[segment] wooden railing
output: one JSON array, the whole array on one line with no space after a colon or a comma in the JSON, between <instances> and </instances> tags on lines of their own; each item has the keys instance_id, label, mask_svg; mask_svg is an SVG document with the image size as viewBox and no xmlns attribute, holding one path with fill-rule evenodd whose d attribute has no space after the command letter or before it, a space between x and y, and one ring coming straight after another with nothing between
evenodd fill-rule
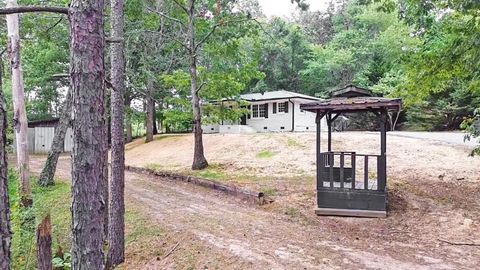
<instances>
[{"instance_id":1,"label":"wooden railing","mask_svg":"<svg viewBox=\"0 0 480 270\"><path fill-rule=\"evenodd\" d=\"M374 190L385 191L386 175L386 161L385 156L379 155L358 154L354 152L322 152L320 155L320 167L319 174L317 177L317 187L322 188L327 187L332 188L353 189ZM370 172L370 168L374 166L376 162L376 175ZM360 179L357 179L357 174L362 175Z\"/></svg>"}]
</instances>

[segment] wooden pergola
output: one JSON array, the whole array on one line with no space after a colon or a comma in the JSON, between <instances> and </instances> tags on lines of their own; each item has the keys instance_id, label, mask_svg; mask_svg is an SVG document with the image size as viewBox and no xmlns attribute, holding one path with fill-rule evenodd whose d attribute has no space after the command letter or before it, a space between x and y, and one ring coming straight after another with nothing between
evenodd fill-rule
<instances>
[{"instance_id":1,"label":"wooden pergola","mask_svg":"<svg viewBox=\"0 0 480 270\"><path fill-rule=\"evenodd\" d=\"M317 205L316 214L323 215L357 216L368 217L386 217L386 198L387 194L386 185L387 176L386 163L386 140L387 118L388 112L401 110L401 99L394 99L366 96L356 97L342 97L303 104L299 107L304 110L316 113L316 169L317 191ZM379 155L361 154L354 152L340 152L332 151L332 123L340 114L363 112L373 112L378 117L380 124L380 151ZM322 117L326 117L328 128L328 140L327 151L322 152L321 145L321 121ZM376 165L376 170L368 170Z\"/></svg>"}]
</instances>

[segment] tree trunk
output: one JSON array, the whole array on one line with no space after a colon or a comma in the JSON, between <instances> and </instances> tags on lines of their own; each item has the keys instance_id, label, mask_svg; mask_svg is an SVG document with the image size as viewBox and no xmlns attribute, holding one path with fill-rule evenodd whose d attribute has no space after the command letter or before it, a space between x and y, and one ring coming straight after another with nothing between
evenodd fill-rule
<instances>
[{"instance_id":1,"label":"tree trunk","mask_svg":"<svg viewBox=\"0 0 480 270\"><path fill-rule=\"evenodd\" d=\"M191 88L192 101L193 119L194 147L194 155L192 167L193 170L200 170L205 168L209 165L204 155L203 141L202 136L201 120L200 99L198 93L200 89L198 88L197 83L197 66L195 36L194 26L195 12L195 0L188 0L188 13L189 18L188 23L189 57L190 63Z\"/></svg>"},{"instance_id":2,"label":"tree trunk","mask_svg":"<svg viewBox=\"0 0 480 270\"><path fill-rule=\"evenodd\" d=\"M153 129L154 113L154 109L153 90L154 92L153 85L153 80L152 82L150 78L147 84L146 107L146 138L145 142L147 143L153 141Z\"/></svg>"},{"instance_id":3,"label":"tree trunk","mask_svg":"<svg viewBox=\"0 0 480 270\"><path fill-rule=\"evenodd\" d=\"M104 1L72 0L70 8L71 57L70 66L71 87L73 95L74 123L73 127L74 137L74 145L72 155L72 257L72 269L104 269L104 255L103 251L104 229L104 215L106 206L105 195L104 168L107 139L105 117L105 85L104 50L105 44L103 15Z\"/></svg>"},{"instance_id":4,"label":"tree trunk","mask_svg":"<svg viewBox=\"0 0 480 270\"><path fill-rule=\"evenodd\" d=\"M107 135L107 140L104 141L104 156L103 165L102 176L104 183L104 188L103 190L105 206L104 213L104 241L108 241L108 233L109 213L109 209L108 205L109 201L109 149L109 140ZM105 110L104 116L105 122L105 134L110 134L110 124L107 120L108 116L107 115L106 109ZM107 101L105 103L105 108L109 108L107 107Z\"/></svg>"},{"instance_id":5,"label":"tree trunk","mask_svg":"<svg viewBox=\"0 0 480 270\"><path fill-rule=\"evenodd\" d=\"M14 112L13 121L16 140L17 165L20 178L20 184L21 204L27 207L31 206L32 202L31 191L29 180L29 169L28 142L27 136L28 128L25 106L24 99L23 72L20 59L19 19L18 18L18 14L13 14L9 15L6 15L8 38L8 43L7 48L9 53L11 66L12 90L13 108ZM6 0L7 8L17 6L16 0Z\"/></svg>"},{"instance_id":6,"label":"tree trunk","mask_svg":"<svg viewBox=\"0 0 480 270\"><path fill-rule=\"evenodd\" d=\"M125 148L124 135L124 94L125 90L124 73L124 46L122 41L111 45L111 82L115 90L111 90L111 115L112 121L111 130L112 134L111 157L111 173L109 201L109 220L108 241L109 247L107 257L107 269L112 268L124 262L124 216L125 212L124 197L124 179L125 171L124 152ZM124 34L123 5L123 0L111 0L111 8L112 12L111 21L111 34L113 38L123 39Z\"/></svg>"},{"instance_id":7,"label":"tree trunk","mask_svg":"<svg viewBox=\"0 0 480 270\"><path fill-rule=\"evenodd\" d=\"M153 114L152 112L153 120L153 135L157 135L158 133L157 121L156 112L155 101L153 101Z\"/></svg>"},{"instance_id":8,"label":"tree trunk","mask_svg":"<svg viewBox=\"0 0 480 270\"><path fill-rule=\"evenodd\" d=\"M126 130L126 143L129 143L133 141L133 134L132 125L131 114L130 110L131 98L127 96L127 97L125 100L125 108L127 108L126 119L125 118Z\"/></svg>"},{"instance_id":9,"label":"tree trunk","mask_svg":"<svg viewBox=\"0 0 480 270\"><path fill-rule=\"evenodd\" d=\"M54 185L54 177L58 160L59 154L63 151L66 132L71 123L72 99L71 89L69 89L66 96L65 102L64 102L60 119L58 126L56 127L51 149L49 153L43 169L38 180L38 185L43 186Z\"/></svg>"},{"instance_id":10,"label":"tree trunk","mask_svg":"<svg viewBox=\"0 0 480 270\"><path fill-rule=\"evenodd\" d=\"M52 228L51 229L50 215L47 215L39 225L37 229L36 237L37 249L37 266L38 270L52 270L52 252L51 248L52 242L51 232Z\"/></svg>"},{"instance_id":11,"label":"tree trunk","mask_svg":"<svg viewBox=\"0 0 480 270\"><path fill-rule=\"evenodd\" d=\"M0 269L10 269L10 248L11 242L10 219L8 191L7 167L6 138L7 116L3 91L3 85L2 81L3 71L3 62L0 54Z\"/></svg>"}]
</instances>

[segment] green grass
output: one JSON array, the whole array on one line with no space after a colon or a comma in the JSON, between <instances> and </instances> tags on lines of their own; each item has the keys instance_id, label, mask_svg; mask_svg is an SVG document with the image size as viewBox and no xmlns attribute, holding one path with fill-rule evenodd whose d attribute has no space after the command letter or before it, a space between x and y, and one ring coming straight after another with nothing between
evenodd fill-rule
<instances>
[{"instance_id":1,"label":"green grass","mask_svg":"<svg viewBox=\"0 0 480 270\"><path fill-rule=\"evenodd\" d=\"M207 179L216 180L228 180L230 176L229 176L224 172L224 168L219 164L210 164L206 169L199 171L192 171L192 174L195 176Z\"/></svg>"},{"instance_id":2,"label":"green grass","mask_svg":"<svg viewBox=\"0 0 480 270\"><path fill-rule=\"evenodd\" d=\"M257 158L270 158L274 156L276 154L268 150L263 150L259 152L256 155Z\"/></svg>"},{"instance_id":3,"label":"green grass","mask_svg":"<svg viewBox=\"0 0 480 270\"><path fill-rule=\"evenodd\" d=\"M69 182L65 181L56 181L55 186L41 187L37 185L35 179L31 180L32 186L33 200L33 204L31 208L23 208L19 206L18 181L16 173L12 170L9 171L8 183L11 215L11 225L13 234L12 241L12 269L20 269L24 270L36 269L36 253L35 232L36 228L41 221L47 214L51 214L52 232L52 252L54 255L60 245L64 252L69 252L71 244L70 236L71 216L70 208L71 202L71 187ZM160 256L164 253L161 244L163 244L164 232L163 228L148 218L143 212L143 208L129 201L126 209L125 218L126 234L125 232L126 255L131 261L141 264L153 256Z\"/></svg>"},{"instance_id":4,"label":"green grass","mask_svg":"<svg viewBox=\"0 0 480 270\"><path fill-rule=\"evenodd\" d=\"M52 246L54 253L60 245L63 250L68 250L70 246L70 239L69 235L70 229L70 185L63 182L57 182L56 185L44 188L39 186L32 180L32 184L33 204L31 208L23 208L19 206L18 183L18 179L13 170L9 170L9 193L11 216L11 225L13 234L12 241L12 269L36 269L35 229L40 222L47 214L51 214L52 230Z\"/></svg>"},{"instance_id":5,"label":"green grass","mask_svg":"<svg viewBox=\"0 0 480 270\"><path fill-rule=\"evenodd\" d=\"M304 145L300 143L294 139L292 138L288 138L287 141L287 146L293 148L305 148L305 145Z\"/></svg>"}]
</instances>

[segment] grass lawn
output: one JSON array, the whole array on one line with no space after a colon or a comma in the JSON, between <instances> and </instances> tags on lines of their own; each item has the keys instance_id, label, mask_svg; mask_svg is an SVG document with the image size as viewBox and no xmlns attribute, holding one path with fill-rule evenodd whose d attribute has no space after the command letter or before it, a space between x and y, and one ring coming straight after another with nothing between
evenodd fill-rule
<instances>
[{"instance_id":1,"label":"grass lawn","mask_svg":"<svg viewBox=\"0 0 480 270\"><path fill-rule=\"evenodd\" d=\"M11 214L11 225L13 234L12 241L12 269L36 269L36 253L35 232L36 228L41 221L47 214L51 214L52 232L52 246L53 257L60 246L64 252L69 252L71 243L70 231L71 221L71 214L70 210L71 202L71 188L69 182L57 180L54 186L46 187L41 187L36 184L36 179L32 178L33 207L27 209L19 207L18 182L17 176L14 170L10 170L8 179L9 194ZM165 233L161 227L151 221L148 217L141 213L141 208L128 200L125 217L126 229L126 258L127 262L125 266L127 270L129 264L134 265L141 262L143 258L162 255L164 251L161 247L157 246L161 239L165 237ZM63 269L70 269L67 264Z\"/></svg>"}]
</instances>

